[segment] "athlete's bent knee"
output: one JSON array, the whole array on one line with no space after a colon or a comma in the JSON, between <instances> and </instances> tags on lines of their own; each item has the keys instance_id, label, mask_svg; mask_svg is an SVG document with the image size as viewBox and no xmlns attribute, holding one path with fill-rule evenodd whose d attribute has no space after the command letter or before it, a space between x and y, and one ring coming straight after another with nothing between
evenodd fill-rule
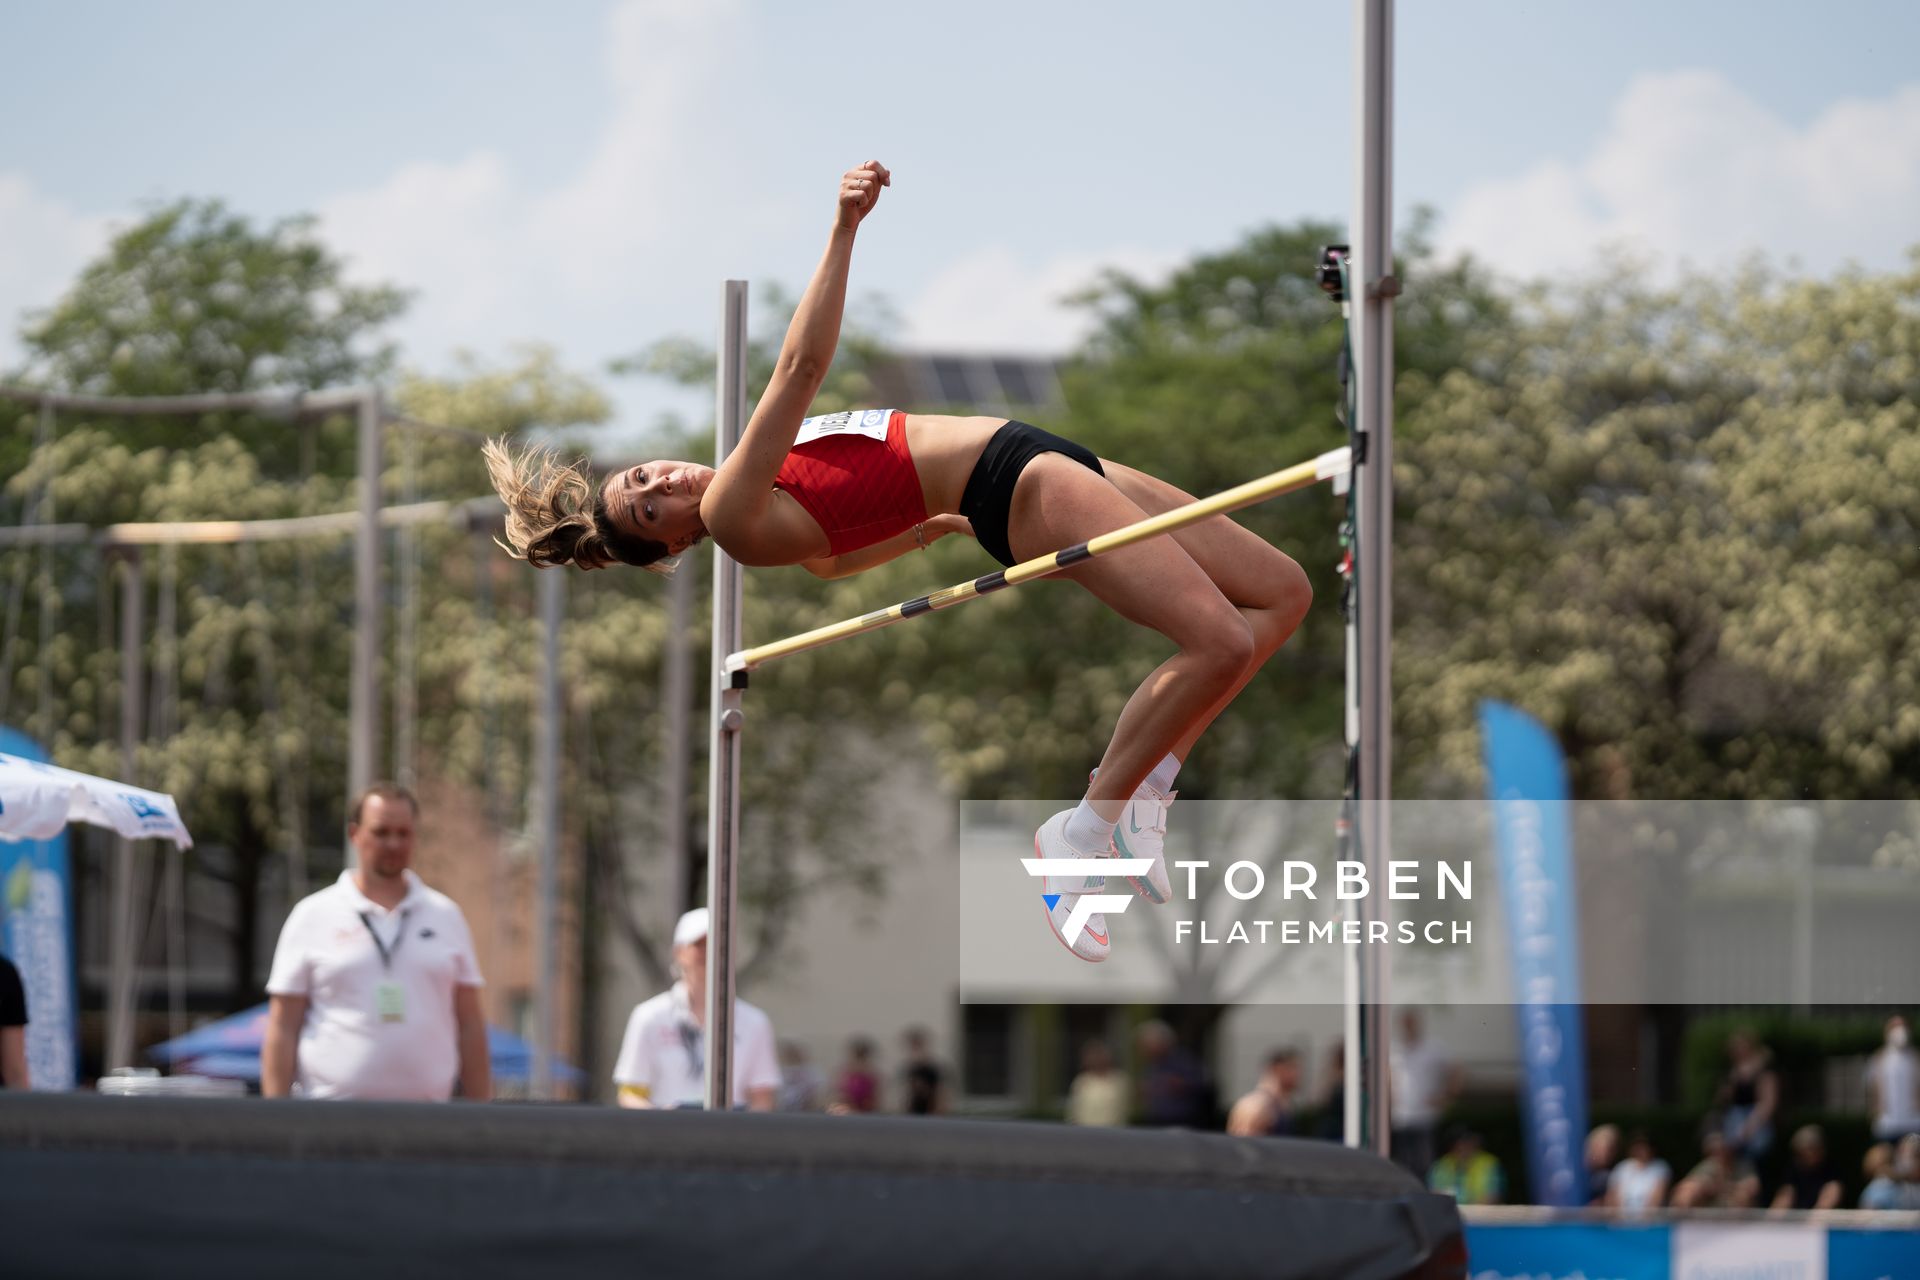
<instances>
[{"instance_id":1,"label":"athlete's bent knee","mask_svg":"<svg viewBox=\"0 0 1920 1280\"><path fill-rule=\"evenodd\" d=\"M1208 628L1204 638L1190 650L1208 672L1229 682L1238 678L1257 658L1257 642L1252 628L1245 618L1236 614Z\"/></svg>"}]
</instances>

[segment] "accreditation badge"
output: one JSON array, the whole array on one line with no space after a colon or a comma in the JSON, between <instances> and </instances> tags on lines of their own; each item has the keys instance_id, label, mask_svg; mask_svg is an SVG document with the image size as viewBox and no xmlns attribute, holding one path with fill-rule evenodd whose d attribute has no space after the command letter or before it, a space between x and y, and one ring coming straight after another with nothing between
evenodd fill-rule
<instances>
[{"instance_id":1,"label":"accreditation badge","mask_svg":"<svg viewBox=\"0 0 1920 1280\"><path fill-rule=\"evenodd\" d=\"M380 1022L387 1023L403 1023L405 1019L405 1000L403 988L397 982L383 981L376 986L376 1011Z\"/></svg>"}]
</instances>

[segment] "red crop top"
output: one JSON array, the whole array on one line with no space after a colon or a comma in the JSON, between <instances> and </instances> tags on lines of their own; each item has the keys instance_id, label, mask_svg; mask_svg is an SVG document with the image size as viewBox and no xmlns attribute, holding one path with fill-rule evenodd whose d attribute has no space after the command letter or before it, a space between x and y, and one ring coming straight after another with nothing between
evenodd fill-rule
<instances>
[{"instance_id":1,"label":"red crop top","mask_svg":"<svg viewBox=\"0 0 1920 1280\"><path fill-rule=\"evenodd\" d=\"M905 414L897 410L870 410L805 419L796 442L776 476L775 487L786 490L828 534L830 554L837 555L881 542L928 519L923 496L905 436ZM879 438L884 414L884 438Z\"/></svg>"}]
</instances>

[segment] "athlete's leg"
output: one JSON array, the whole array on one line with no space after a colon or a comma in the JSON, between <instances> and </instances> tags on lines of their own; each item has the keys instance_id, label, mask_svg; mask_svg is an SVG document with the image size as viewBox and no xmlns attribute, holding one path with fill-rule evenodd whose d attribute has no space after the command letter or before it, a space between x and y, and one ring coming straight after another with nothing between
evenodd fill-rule
<instances>
[{"instance_id":1,"label":"athlete's leg","mask_svg":"<svg viewBox=\"0 0 1920 1280\"><path fill-rule=\"evenodd\" d=\"M1226 693L1191 726L1171 751L1183 763L1197 739L1300 625L1311 603L1312 591L1305 571L1290 557L1224 515L1198 523L1171 535L1247 620L1255 640L1255 652L1246 669ZM1197 499L1172 484L1140 471L1102 458L1102 465L1114 486L1150 517L1193 502Z\"/></svg>"},{"instance_id":2,"label":"athlete's leg","mask_svg":"<svg viewBox=\"0 0 1920 1280\"><path fill-rule=\"evenodd\" d=\"M1103 820L1114 821L1148 773L1244 681L1260 644L1248 620L1177 541L1163 536L1064 570L1061 575L1080 583L1123 617L1162 633L1180 649L1142 682L1121 713L1088 799ZM1019 477L1011 508L1008 540L1017 560L1023 560L1065 547L1145 518L1146 513L1108 480L1060 453L1036 457Z\"/></svg>"}]
</instances>

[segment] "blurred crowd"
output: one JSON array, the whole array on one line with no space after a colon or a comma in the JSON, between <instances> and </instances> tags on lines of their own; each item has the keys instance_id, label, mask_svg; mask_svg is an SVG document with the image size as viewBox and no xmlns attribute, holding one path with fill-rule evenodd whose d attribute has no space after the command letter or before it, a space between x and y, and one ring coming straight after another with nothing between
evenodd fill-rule
<instances>
[{"instance_id":1,"label":"blurred crowd","mask_svg":"<svg viewBox=\"0 0 1920 1280\"><path fill-rule=\"evenodd\" d=\"M1657 1208L1920 1209L1920 1059L1911 1045L1905 1017L1896 1014L1886 1021L1884 1041L1868 1062L1864 1079L1875 1141L1866 1152L1858 1178L1861 1189L1849 1202L1847 1176L1829 1157L1826 1135L1818 1123L1801 1124L1787 1140L1787 1160L1772 1179L1764 1175L1781 1114L1781 1083L1770 1052L1751 1032L1736 1032L1727 1043L1728 1068L1716 1096L1717 1108L1702 1120L1698 1158L1678 1180L1646 1131L1636 1131L1627 1137L1623 1159L1621 1131L1614 1125L1600 1125L1589 1134L1586 1151L1590 1202L1631 1214Z\"/></svg>"},{"instance_id":2,"label":"blurred crowd","mask_svg":"<svg viewBox=\"0 0 1920 1280\"><path fill-rule=\"evenodd\" d=\"M1700 1122L1697 1154L1689 1152L1685 1176L1678 1176L1650 1133L1602 1123L1588 1134L1585 1150L1587 1204L1633 1215L1657 1209L1920 1210L1920 1059L1911 1045L1905 1017L1895 1015L1886 1021L1884 1042L1867 1063L1865 1083L1875 1141L1866 1153L1857 1179L1858 1193L1850 1197L1848 1174L1830 1158L1826 1134L1816 1122L1798 1125L1787 1140L1784 1161L1770 1161L1782 1112L1782 1086L1769 1049L1750 1032L1734 1032L1727 1045L1727 1068L1716 1093L1715 1106ZM1505 1172L1471 1129L1457 1128L1446 1135L1442 1155L1423 1170L1429 1186L1468 1204L1498 1204L1506 1201ZM1399 1109L1396 1104L1396 1157L1418 1173L1423 1171L1408 1158L1419 1150L1398 1144ZM1679 1162L1683 1153L1667 1152Z\"/></svg>"},{"instance_id":3,"label":"blurred crowd","mask_svg":"<svg viewBox=\"0 0 1920 1280\"><path fill-rule=\"evenodd\" d=\"M852 1037L830 1079L822 1074L812 1062L804 1045L789 1039L779 1044L780 1080L778 1109L786 1111L815 1111L841 1115L870 1114L888 1111L917 1115L942 1115L951 1109L950 1070L935 1057L930 1032L914 1026L901 1035L901 1057L891 1085L881 1065L875 1040L864 1035Z\"/></svg>"},{"instance_id":4,"label":"blurred crowd","mask_svg":"<svg viewBox=\"0 0 1920 1280\"><path fill-rule=\"evenodd\" d=\"M1909 1042L1906 1020L1897 1015L1886 1020L1884 1043L1867 1064L1864 1080L1875 1141L1854 1178L1833 1161L1822 1126L1806 1122L1790 1130L1782 1159L1771 1159L1783 1116L1781 1080L1769 1049L1749 1031L1731 1036L1713 1109L1701 1117L1697 1150L1664 1152L1650 1132L1601 1123L1585 1141L1586 1202L1627 1215L1662 1209L1920 1209L1920 1058ZM1431 1187L1469 1205L1503 1204L1514 1198L1507 1170L1472 1127L1445 1122L1462 1089L1462 1071L1427 1034L1418 1010L1401 1011L1390 1055L1392 1157ZM1064 1119L1074 1125L1222 1128L1221 1098L1201 1059L1162 1021L1148 1021L1136 1028L1132 1071L1123 1070L1114 1045L1098 1039L1084 1043L1066 1099ZM934 1059L926 1032L916 1029L903 1036L901 1061L890 1073L878 1068L874 1041L855 1037L831 1080L816 1072L797 1043L782 1045L782 1107L858 1114L886 1109L936 1115L948 1109L948 1071ZM1336 1040L1327 1053L1316 1092L1303 1089L1305 1063L1299 1049L1282 1045L1268 1054L1255 1085L1224 1108L1225 1131L1241 1137L1289 1136L1339 1141L1344 1130L1344 1047Z\"/></svg>"}]
</instances>

